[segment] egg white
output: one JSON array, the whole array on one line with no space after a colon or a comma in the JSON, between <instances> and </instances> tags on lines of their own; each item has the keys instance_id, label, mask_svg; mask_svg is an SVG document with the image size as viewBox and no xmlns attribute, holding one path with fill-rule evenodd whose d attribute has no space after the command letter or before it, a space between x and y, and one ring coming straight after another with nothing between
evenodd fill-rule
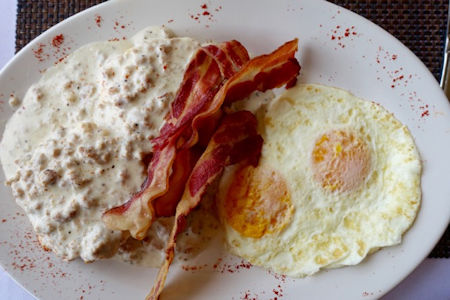
<instances>
[{"instance_id":1,"label":"egg white","mask_svg":"<svg viewBox=\"0 0 450 300\"><path fill-rule=\"evenodd\" d=\"M253 264L271 269L282 274L297 277L313 274L323 268L330 268L358 264L370 253L380 248L400 243L402 235L412 224L419 208L421 197L420 179L421 167L419 155L409 130L390 113L378 104L360 99L343 90L319 85L299 85L285 92L268 105L261 108L256 113L264 143L259 167L273 170L282 176L286 183L294 209L288 223L279 231L256 237L243 236L228 223L224 206L230 186L239 167L235 166L226 169L219 185L217 200L219 215L224 226L226 243L232 253L246 259ZM339 130L352 133L364 142L370 154L370 169L359 186L347 191L335 191L325 188L315 179L311 156L317 140L321 135L334 130Z\"/></svg>"}]
</instances>

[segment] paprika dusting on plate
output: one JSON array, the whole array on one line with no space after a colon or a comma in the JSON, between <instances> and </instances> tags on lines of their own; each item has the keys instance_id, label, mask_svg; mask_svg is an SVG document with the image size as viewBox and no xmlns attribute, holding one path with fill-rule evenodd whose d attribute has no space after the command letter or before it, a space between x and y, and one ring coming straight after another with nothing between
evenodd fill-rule
<instances>
[{"instance_id":1,"label":"paprika dusting on plate","mask_svg":"<svg viewBox=\"0 0 450 300\"><path fill-rule=\"evenodd\" d=\"M44 61L48 58L49 58L49 54L45 53L44 48L47 46L44 44L40 43L37 49L33 49L33 52L35 57L39 62L43 62Z\"/></svg>"},{"instance_id":2,"label":"paprika dusting on plate","mask_svg":"<svg viewBox=\"0 0 450 300\"><path fill-rule=\"evenodd\" d=\"M102 24L103 20L103 19L100 15L96 15L95 18L95 22L97 26L98 27L100 28Z\"/></svg>"},{"instance_id":3,"label":"paprika dusting on plate","mask_svg":"<svg viewBox=\"0 0 450 300\"><path fill-rule=\"evenodd\" d=\"M52 40L52 46L56 48L58 48L64 43L64 39L65 39L63 34L58 34L60 35L56 35Z\"/></svg>"}]
</instances>

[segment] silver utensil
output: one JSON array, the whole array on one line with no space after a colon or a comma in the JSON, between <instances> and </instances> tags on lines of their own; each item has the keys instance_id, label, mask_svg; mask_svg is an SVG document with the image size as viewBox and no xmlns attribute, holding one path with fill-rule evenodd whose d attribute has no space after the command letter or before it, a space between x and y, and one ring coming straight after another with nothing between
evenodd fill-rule
<instances>
[{"instance_id":1,"label":"silver utensil","mask_svg":"<svg viewBox=\"0 0 450 300\"><path fill-rule=\"evenodd\" d=\"M445 43L444 54L444 59L442 71L441 76L440 85L443 89L448 99L450 99L450 65L449 67L450 62L449 60L450 47L449 43L450 43L449 39L450 28L449 30L450 24L450 0L449 3L449 7L447 23L446 39Z\"/></svg>"}]
</instances>

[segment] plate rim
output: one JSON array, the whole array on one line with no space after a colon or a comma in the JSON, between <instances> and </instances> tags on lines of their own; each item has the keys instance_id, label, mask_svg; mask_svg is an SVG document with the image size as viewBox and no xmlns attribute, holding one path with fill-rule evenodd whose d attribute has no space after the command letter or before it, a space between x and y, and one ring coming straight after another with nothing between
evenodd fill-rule
<instances>
[{"instance_id":1,"label":"plate rim","mask_svg":"<svg viewBox=\"0 0 450 300\"><path fill-rule=\"evenodd\" d=\"M114 7L117 3L121 3L125 2L132 3L134 0L111 0L93 6L89 8L71 16L40 34L14 55L14 57L7 62L0 71L0 81L4 78L16 60L20 60L22 56L24 56L27 51L29 51L41 40L57 31L61 26L70 23L75 18L79 18L86 14L96 10L107 9L108 6ZM394 36L382 27L350 10L330 2L323 0L321 0L322 5L328 5L335 8L349 13L360 22L368 23L373 27L377 29L383 37L389 37L391 43L394 43L398 45L411 57L413 57L417 64L421 70L421 74L426 74L427 77L433 78L434 89L439 88L442 97L446 100L448 106L450 109L450 103L440 87L438 82L434 76L426 66L413 52ZM423 261L436 245L440 241L438 237L433 243L428 244L426 248L426 254L419 259L416 259L416 263L410 266L404 276L400 276L381 294L379 296L385 295L402 281L417 268L422 261ZM440 238L450 224L450 209L447 218L447 225L439 229L439 236ZM6 271L11 278L20 286L23 287L21 283L10 273ZM34 295L30 291L24 288L29 294ZM2 262L0 260L0 266L2 266ZM413 228L415 222L412 225Z\"/></svg>"}]
</instances>

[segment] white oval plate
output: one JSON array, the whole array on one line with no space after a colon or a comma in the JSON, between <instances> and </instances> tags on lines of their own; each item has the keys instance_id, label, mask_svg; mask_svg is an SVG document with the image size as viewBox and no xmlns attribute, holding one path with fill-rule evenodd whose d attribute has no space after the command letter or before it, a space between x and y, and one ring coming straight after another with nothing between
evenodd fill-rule
<instances>
[{"instance_id":1,"label":"white oval plate","mask_svg":"<svg viewBox=\"0 0 450 300\"><path fill-rule=\"evenodd\" d=\"M191 36L201 40L219 40L238 39L255 55L267 52L295 36L300 39L299 59L303 67L300 82L319 83L344 88L362 98L380 103L410 128L422 156L424 169L422 178L423 202L415 224L405 236L401 245L384 249L371 256L360 265L322 272L314 276L302 279L291 279L276 275L255 267L248 268L237 259L211 250L184 266L172 265L163 299L229 299L252 298L363 299L378 298L397 284L419 264L431 250L445 229L450 219L450 188L448 173L450 169L450 105L432 75L414 54L388 33L360 16L324 1L258 0L198 1L112 0L77 15L52 28L33 41L15 56L0 74L0 95L5 101L10 93L22 98L28 86L40 78L40 72L74 49L89 42L129 36L145 26L165 24L179 35ZM142 299L150 289L156 274L156 269L147 269L109 260L88 264L79 261L65 262L40 248L29 223L13 200L10 191L1 184L0 191L2 196L0 214L0 263L17 281L38 298L49 299L60 297L71 299ZM3 101L0 113L2 127L13 111ZM65 39L59 50L51 46L52 39L62 33ZM224 259L220 262L216 261L218 256Z\"/></svg>"}]
</instances>

